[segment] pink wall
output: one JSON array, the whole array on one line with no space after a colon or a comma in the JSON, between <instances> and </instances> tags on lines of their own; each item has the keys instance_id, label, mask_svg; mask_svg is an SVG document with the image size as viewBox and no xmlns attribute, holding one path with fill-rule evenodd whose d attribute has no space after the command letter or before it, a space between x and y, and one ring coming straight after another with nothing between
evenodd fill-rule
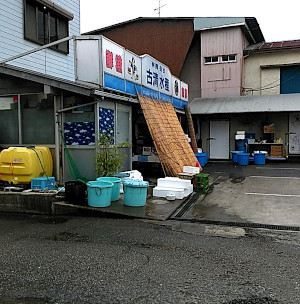
<instances>
[{"instance_id":1,"label":"pink wall","mask_svg":"<svg viewBox=\"0 0 300 304\"><path fill-rule=\"evenodd\" d=\"M202 98L226 97L235 96L241 96L243 63L243 52L246 42L245 38L240 27L233 27L221 29L209 30L201 32L201 86L202 90L201 95ZM232 63L204 64L204 58L208 57L226 55L230 54L236 54L237 61Z\"/></svg>"}]
</instances>

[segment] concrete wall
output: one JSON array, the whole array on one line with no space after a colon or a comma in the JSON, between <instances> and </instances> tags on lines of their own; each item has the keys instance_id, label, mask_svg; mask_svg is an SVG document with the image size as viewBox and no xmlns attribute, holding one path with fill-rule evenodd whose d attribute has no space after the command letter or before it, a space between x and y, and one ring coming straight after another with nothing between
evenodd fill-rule
<instances>
[{"instance_id":1,"label":"concrete wall","mask_svg":"<svg viewBox=\"0 0 300 304\"><path fill-rule=\"evenodd\" d=\"M296 64L300 63L299 51L282 51L274 53L251 54L251 55L245 58L245 64L244 83L243 87L246 88L244 95L269 95L280 94L280 66L287 65Z\"/></svg>"},{"instance_id":2,"label":"concrete wall","mask_svg":"<svg viewBox=\"0 0 300 304\"><path fill-rule=\"evenodd\" d=\"M242 83L243 61L243 50L247 43L241 29L238 27L233 27L231 28L209 30L201 32L201 81L202 97L205 98L240 96ZM216 56L228 55L230 54L236 54L236 62L224 63L204 64L204 58Z\"/></svg>"},{"instance_id":3,"label":"concrete wall","mask_svg":"<svg viewBox=\"0 0 300 304\"><path fill-rule=\"evenodd\" d=\"M1 7L0 22L1 26L0 37L0 60L6 59L24 52L25 52L41 46L37 44L24 39L23 8L23 0L15 0L13 1L1 1ZM43 50L38 52L10 62L8 63L19 67L54 76L70 80L75 80L74 73L73 41L69 41L69 54L66 55L50 49ZM54 2L74 15L74 19L69 22L69 35L80 35L80 13L79 0L55 0Z\"/></svg>"}]
</instances>

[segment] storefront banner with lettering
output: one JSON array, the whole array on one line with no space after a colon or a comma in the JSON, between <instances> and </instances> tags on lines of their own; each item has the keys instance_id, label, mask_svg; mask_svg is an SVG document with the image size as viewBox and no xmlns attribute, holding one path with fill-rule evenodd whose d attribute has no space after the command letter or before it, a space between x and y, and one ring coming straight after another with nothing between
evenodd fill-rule
<instances>
[{"instance_id":1,"label":"storefront banner with lettering","mask_svg":"<svg viewBox=\"0 0 300 304\"><path fill-rule=\"evenodd\" d=\"M168 67L152 57L148 55L141 56L142 60L142 85L153 90L155 90L167 95L172 95L172 76L170 71Z\"/></svg>"}]
</instances>

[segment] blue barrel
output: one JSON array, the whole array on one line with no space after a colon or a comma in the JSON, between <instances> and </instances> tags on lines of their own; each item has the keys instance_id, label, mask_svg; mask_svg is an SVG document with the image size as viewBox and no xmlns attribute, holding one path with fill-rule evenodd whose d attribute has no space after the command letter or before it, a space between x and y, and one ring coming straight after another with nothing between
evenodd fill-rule
<instances>
[{"instance_id":1,"label":"blue barrel","mask_svg":"<svg viewBox=\"0 0 300 304\"><path fill-rule=\"evenodd\" d=\"M237 156L238 164L241 165L248 165L249 163L249 153L238 153Z\"/></svg>"},{"instance_id":2,"label":"blue barrel","mask_svg":"<svg viewBox=\"0 0 300 304\"><path fill-rule=\"evenodd\" d=\"M205 164L207 164L208 160L208 153L207 152L203 152L203 153L205 156Z\"/></svg>"},{"instance_id":3,"label":"blue barrel","mask_svg":"<svg viewBox=\"0 0 300 304\"><path fill-rule=\"evenodd\" d=\"M120 195L121 179L117 177L101 177L97 178L97 181L111 182L113 184L112 191L111 201L115 201L119 200Z\"/></svg>"},{"instance_id":4,"label":"blue barrel","mask_svg":"<svg viewBox=\"0 0 300 304\"><path fill-rule=\"evenodd\" d=\"M99 181L90 181L87 183L88 201L88 205L94 207L106 207L111 205L111 201L112 191L113 184L109 182Z\"/></svg>"},{"instance_id":5,"label":"blue barrel","mask_svg":"<svg viewBox=\"0 0 300 304\"><path fill-rule=\"evenodd\" d=\"M238 146L237 149L238 147L238 151L245 153L246 151L246 147L244 146Z\"/></svg>"},{"instance_id":6,"label":"blue barrel","mask_svg":"<svg viewBox=\"0 0 300 304\"><path fill-rule=\"evenodd\" d=\"M238 153L242 153L242 151L231 151L232 156L232 160L235 164L236 163L238 162L237 155Z\"/></svg>"},{"instance_id":7,"label":"blue barrel","mask_svg":"<svg viewBox=\"0 0 300 304\"><path fill-rule=\"evenodd\" d=\"M265 159L266 161L265 153L254 153L254 164L259 165L265 165Z\"/></svg>"},{"instance_id":8,"label":"blue barrel","mask_svg":"<svg viewBox=\"0 0 300 304\"><path fill-rule=\"evenodd\" d=\"M203 167L204 167L207 162L207 153L196 153L195 155L198 161L202 168Z\"/></svg>"},{"instance_id":9,"label":"blue barrel","mask_svg":"<svg viewBox=\"0 0 300 304\"><path fill-rule=\"evenodd\" d=\"M146 181L134 180L130 180L128 179L123 181L124 191L124 204L127 206L132 206L134 207L143 206L146 204L147 190L149 183Z\"/></svg>"}]
</instances>

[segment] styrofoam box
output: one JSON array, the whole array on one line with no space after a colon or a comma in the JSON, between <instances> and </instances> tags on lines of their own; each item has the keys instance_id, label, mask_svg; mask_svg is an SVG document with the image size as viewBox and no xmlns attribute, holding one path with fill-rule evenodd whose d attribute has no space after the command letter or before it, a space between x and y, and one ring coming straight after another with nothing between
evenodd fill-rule
<instances>
[{"instance_id":1,"label":"styrofoam box","mask_svg":"<svg viewBox=\"0 0 300 304\"><path fill-rule=\"evenodd\" d=\"M245 135L245 131L236 131L236 134L239 135Z\"/></svg>"},{"instance_id":2,"label":"styrofoam box","mask_svg":"<svg viewBox=\"0 0 300 304\"><path fill-rule=\"evenodd\" d=\"M186 197L192 193L193 191L193 185L189 185L191 186L189 188L185 188L184 191L184 197Z\"/></svg>"},{"instance_id":3,"label":"styrofoam box","mask_svg":"<svg viewBox=\"0 0 300 304\"><path fill-rule=\"evenodd\" d=\"M161 197L166 198L168 194L169 195L171 194L175 195L175 198L178 199L183 199L185 196L185 189L183 188L176 188L160 187L158 186L153 189L153 196L156 197Z\"/></svg>"},{"instance_id":4,"label":"styrofoam box","mask_svg":"<svg viewBox=\"0 0 300 304\"><path fill-rule=\"evenodd\" d=\"M189 188L191 184L191 182L190 180L186 180L175 177L167 177L163 178L158 178L157 181L157 186L166 187L185 188Z\"/></svg>"},{"instance_id":5,"label":"styrofoam box","mask_svg":"<svg viewBox=\"0 0 300 304\"><path fill-rule=\"evenodd\" d=\"M245 135L241 135L237 134L236 136L235 134L235 139L238 140L240 139L241 140L245 139Z\"/></svg>"},{"instance_id":6,"label":"styrofoam box","mask_svg":"<svg viewBox=\"0 0 300 304\"><path fill-rule=\"evenodd\" d=\"M186 173L196 174L200 173L200 168L198 167L188 166L184 166L183 168L183 172Z\"/></svg>"}]
</instances>

